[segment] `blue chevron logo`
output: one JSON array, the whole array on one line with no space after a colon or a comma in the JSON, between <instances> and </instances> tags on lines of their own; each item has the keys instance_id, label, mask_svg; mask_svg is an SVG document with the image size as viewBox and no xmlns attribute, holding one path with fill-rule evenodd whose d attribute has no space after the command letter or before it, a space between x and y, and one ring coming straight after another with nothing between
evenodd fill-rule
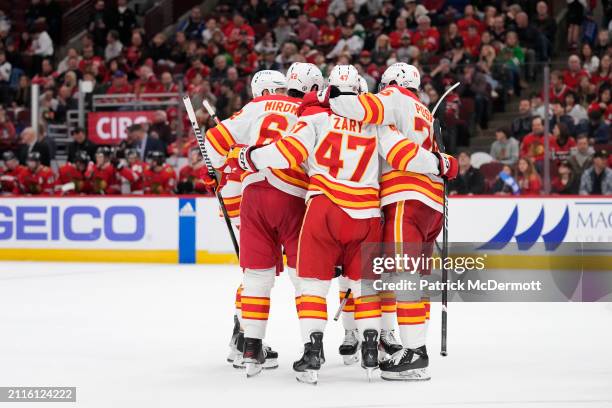
<instances>
[{"instance_id":1,"label":"blue chevron logo","mask_svg":"<svg viewBox=\"0 0 612 408\"><path fill-rule=\"evenodd\" d=\"M555 227L546 233L542 233L544 224L545 214L544 207L542 206L539 214L533 223L524 231L517 234L516 232L519 216L518 204L517 204L507 221L501 228L489 241L478 248L488 250L498 250L502 249L515 237L519 250L528 250L535 244L539 237L542 237L546 251L554 251L563 241L567 233L569 226L569 210L567 205L561 218Z\"/></svg>"}]
</instances>

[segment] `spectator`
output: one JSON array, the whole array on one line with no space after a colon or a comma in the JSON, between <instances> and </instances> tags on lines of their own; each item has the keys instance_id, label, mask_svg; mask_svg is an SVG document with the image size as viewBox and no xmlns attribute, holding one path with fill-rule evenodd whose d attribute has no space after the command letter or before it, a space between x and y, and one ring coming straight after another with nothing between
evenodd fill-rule
<instances>
[{"instance_id":1,"label":"spectator","mask_svg":"<svg viewBox=\"0 0 612 408\"><path fill-rule=\"evenodd\" d=\"M585 170L581 177L580 186L580 195L612 195L612 170L607 165L608 153L605 151L595 152L593 158L593 162L592 166Z\"/></svg>"},{"instance_id":2,"label":"spectator","mask_svg":"<svg viewBox=\"0 0 612 408\"><path fill-rule=\"evenodd\" d=\"M105 59L107 61L117 58L122 55L123 45L119 38L119 33L115 30L110 30L107 35L106 41L107 45L106 45L104 53Z\"/></svg>"},{"instance_id":3,"label":"spectator","mask_svg":"<svg viewBox=\"0 0 612 408\"><path fill-rule=\"evenodd\" d=\"M94 13L90 17L88 25L88 31L92 37L96 49L98 53L103 50L107 39L108 27L108 16L105 8L105 4L104 0L96 0L94 7Z\"/></svg>"},{"instance_id":4,"label":"spectator","mask_svg":"<svg viewBox=\"0 0 612 408\"><path fill-rule=\"evenodd\" d=\"M16 132L15 128L13 124L7 117L4 107L0 104L0 155L6 151L14 151L17 147L18 141L16 136Z\"/></svg>"},{"instance_id":5,"label":"spectator","mask_svg":"<svg viewBox=\"0 0 612 408\"><path fill-rule=\"evenodd\" d=\"M73 141L68 144L67 151L67 161L74 164L77 157L79 151L84 151L92 161L95 156L97 146L88 139L84 129L80 127L76 127L71 130L71 134Z\"/></svg>"},{"instance_id":6,"label":"spectator","mask_svg":"<svg viewBox=\"0 0 612 408\"><path fill-rule=\"evenodd\" d=\"M518 159L519 155L519 142L514 138L509 136L508 131L503 128L498 128L495 133L496 141L491 145L490 154L495 160L507 165L514 166Z\"/></svg>"},{"instance_id":7,"label":"spectator","mask_svg":"<svg viewBox=\"0 0 612 408\"><path fill-rule=\"evenodd\" d=\"M563 81L570 89L576 90L579 84L582 77L589 77L588 72L582 68L578 55L572 54L568 59L568 68L564 71L563 76Z\"/></svg>"},{"instance_id":8,"label":"spectator","mask_svg":"<svg viewBox=\"0 0 612 408\"><path fill-rule=\"evenodd\" d=\"M522 157L518 160L517 167L517 182L520 189L521 195L539 195L540 193L542 183L533 163L528 157Z\"/></svg>"},{"instance_id":9,"label":"spectator","mask_svg":"<svg viewBox=\"0 0 612 408\"><path fill-rule=\"evenodd\" d=\"M553 128L553 135L555 139L555 143L557 147L557 151L555 153L555 158L568 159L570 152L570 150L576 146L576 142L574 138L570 134L569 128L567 124L561 122L555 124Z\"/></svg>"},{"instance_id":10,"label":"spectator","mask_svg":"<svg viewBox=\"0 0 612 408\"><path fill-rule=\"evenodd\" d=\"M205 28L204 22L203 22L200 8L199 6L195 6L190 10L190 14L186 20L179 24L176 30L184 32L188 39L194 40L202 38L202 34Z\"/></svg>"},{"instance_id":11,"label":"spectator","mask_svg":"<svg viewBox=\"0 0 612 408\"><path fill-rule=\"evenodd\" d=\"M174 142L175 138L169 125L166 112L162 110L157 110L154 115L153 121L150 128L150 132L153 137L162 141L164 145L164 150L165 152L168 145Z\"/></svg>"},{"instance_id":12,"label":"spectator","mask_svg":"<svg viewBox=\"0 0 612 408\"><path fill-rule=\"evenodd\" d=\"M127 6L127 0L117 0L117 7L111 11L109 17L109 21L111 25L108 29L116 29L119 34L119 38L122 44L126 44L129 43L132 36L132 31L137 25L135 12Z\"/></svg>"},{"instance_id":13,"label":"spectator","mask_svg":"<svg viewBox=\"0 0 612 408\"><path fill-rule=\"evenodd\" d=\"M550 103L556 103L554 102L565 103L565 96L570 89L567 86L563 81L563 77L560 71L555 70L551 72L550 78L550 82L549 99Z\"/></svg>"},{"instance_id":14,"label":"spectator","mask_svg":"<svg viewBox=\"0 0 612 408\"><path fill-rule=\"evenodd\" d=\"M581 52L581 56L583 63L583 68L589 75L589 76L594 74L598 71L600 60L595 54L594 56L593 50L591 46L588 42L582 43Z\"/></svg>"},{"instance_id":15,"label":"spectator","mask_svg":"<svg viewBox=\"0 0 612 408\"><path fill-rule=\"evenodd\" d=\"M4 103L10 101L10 84L9 82L11 77L12 67L11 63L6 59L6 53L0 49L0 99L4 105Z\"/></svg>"},{"instance_id":16,"label":"spectator","mask_svg":"<svg viewBox=\"0 0 612 408\"><path fill-rule=\"evenodd\" d=\"M520 194L520 189L516 180L514 177L512 167L506 163L498 175L491 189L491 192L496 195L507 195L512 194L516 195Z\"/></svg>"},{"instance_id":17,"label":"spectator","mask_svg":"<svg viewBox=\"0 0 612 408\"><path fill-rule=\"evenodd\" d=\"M152 137L144 128L141 124L135 124L127 128L128 134L128 140L133 142L126 147L132 147L136 149L139 155L141 161L148 157L150 152L156 151L165 154L165 150L162 141L158 138Z\"/></svg>"},{"instance_id":18,"label":"spectator","mask_svg":"<svg viewBox=\"0 0 612 408\"><path fill-rule=\"evenodd\" d=\"M520 153L521 157L526 157L537 164L540 165L544 159L545 143L544 138L545 130L543 120L541 117L534 117L532 120L532 132L524 137L520 146ZM552 152L554 152L558 149L555 138L549 134L548 136L549 146L552 159Z\"/></svg>"},{"instance_id":19,"label":"spectator","mask_svg":"<svg viewBox=\"0 0 612 408\"><path fill-rule=\"evenodd\" d=\"M590 141L594 144L607 144L610 140L610 126L603 119L603 115L601 111L597 109L598 110L592 110L588 115L589 119L588 130L588 134Z\"/></svg>"},{"instance_id":20,"label":"spectator","mask_svg":"<svg viewBox=\"0 0 612 408\"><path fill-rule=\"evenodd\" d=\"M580 180L574 173L572 167L568 161L562 161L559 165L558 170L558 174L553 179L551 184L551 188L552 192L556 194L567 195L573 195L578 194L579 188L579 184Z\"/></svg>"},{"instance_id":21,"label":"spectator","mask_svg":"<svg viewBox=\"0 0 612 408\"><path fill-rule=\"evenodd\" d=\"M568 0L567 17L568 32L567 35L567 44L570 50L573 49L577 49L580 35L581 26L583 22L586 4L587 3L580 0Z\"/></svg>"},{"instance_id":22,"label":"spectator","mask_svg":"<svg viewBox=\"0 0 612 408\"><path fill-rule=\"evenodd\" d=\"M595 152L593 148L589 143L587 134L579 134L576 139L576 146L570 150L570 157L568 161L577 177L580 177L586 169L592 165L593 156Z\"/></svg>"},{"instance_id":23,"label":"spectator","mask_svg":"<svg viewBox=\"0 0 612 408\"><path fill-rule=\"evenodd\" d=\"M457 178L453 180L449 183L449 190L451 195L459 194L464 195L482 194L484 191L484 178L478 169L476 169L471 166L470 157L468 153L463 151L458 154L458 160L459 172Z\"/></svg>"},{"instance_id":24,"label":"spectator","mask_svg":"<svg viewBox=\"0 0 612 408\"><path fill-rule=\"evenodd\" d=\"M521 142L524 136L531 132L532 120L533 118L531 112L531 101L527 98L522 98L519 102L519 117L513 119L511 127L511 132L513 137Z\"/></svg>"},{"instance_id":25,"label":"spectator","mask_svg":"<svg viewBox=\"0 0 612 408\"><path fill-rule=\"evenodd\" d=\"M518 37L515 31L511 31L506 34L505 48L504 46L497 55L495 61L503 67L506 73L506 88L511 95L515 93L519 96L521 91L520 76L520 70L525 62L525 53L518 43Z\"/></svg>"},{"instance_id":26,"label":"spectator","mask_svg":"<svg viewBox=\"0 0 612 408\"><path fill-rule=\"evenodd\" d=\"M470 97L474 98L475 106L475 122L483 129L488 129L488 123L490 103L490 94L488 90L488 84L484 75L476 70L475 65L465 65L463 69L463 74L460 78L460 80L462 87L459 93L461 97Z\"/></svg>"},{"instance_id":27,"label":"spectator","mask_svg":"<svg viewBox=\"0 0 612 408\"><path fill-rule=\"evenodd\" d=\"M302 42L309 40L313 42L314 44L318 43L319 37L319 30L316 25L309 21L309 18L307 14L300 14L297 21L297 33L298 39Z\"/></svg>"},{"instance_id":28,"label":"spectator","mask_svg":"<svg viewBox=\"0 0 612 408\"><path fill-rule=\"evenodd\" d=\"M278 44L283 44L293 36L296 35L295 34L292 28L289 24L287 18L284 16L280 16L273 31Z\"/></svg>"},{"instance_id":29,"label":"spectator","mask_svg":"<svg viewBox=\"0 0 612 408\"><path fill-rule=\"evenodd\" d=\"M418 27L412 37L412 44L416 46L421 51L431 55L438 51L440 43L440 35L437 29L431 26L431 19L426 15L420 15L417 20Z\"/></svg>"},{"instance_id":30,"label":"spectator","mask_svg":"<svg viewBox=\"0 0 612 408\"><path fill-rule=\"evenodd\" d=\"M461 34L466 34L470 28L475 28L480 35L484 30L485 26L475 15L475 10L473 5L467 4L464 9L464 13L462 18L457 21L457 28Z\"/></svg>"},{"instance_id":31,"label":"spectator","mask_svg":"<svg viewBox=\"0 0 612 408\"><path fill-rule=\"evenodd\" d=\"M348 26L344 26L342 29L342 37L335 46L332 50L327 56L327 58L335 58L346 52L347 53L353 56L356 56L362 50L363 46L363 39L360 37L354 34L352 27Z\"/></svg>"},{"instance_id":32,"label":"spectator","mask_svg":"<svg viewBox=\"0 0 612 408\"><path fill-rule=\"evenodd\" d=\"M401 39L403 36L407 36L411 39L412 33L407 27L406 18L404 17L398 17L395 22L395 31L391 32L389 35L390 44L392 48L397 49L401 44Z\"/></svg>"},{"instance_id":33,"label":"spectator","mask_svg":"<svg viewBox=\"0 0 612 408\"><path fill-rule=\"evenodd\" d=\"M50 151L48 145L37 140L35 130L31 127L26 127L21 134L21 143L18 147L18 154L19 162L23 165L25 165L30 153L35 152L39 154L40 163L45 166L50 166Z\"/></svg>"},{"instance_id":34,"label":"spectator","mask_svg":"<svg viewBox=\"0 0 612 408\"><path fill-rule=\"evenodd\" d=\"M548 59L548 57L543 46L543 37L535 27L530 24L528 15L524 12L519 12L516 16L516 31L518 36L519 42L525 53L525 61L527 77L530 81L535 79L535 64L536 60L540 61L544 61Z\"/></svg>"},{"instance_id":35,"label":"spectator","mask_svg":"<svg viewBox=\"0 0 612 408\"><path fill-rule=\"evenodd\" d=\"M584 122L588 121L588 115L586 110L583 106L578 103L578 97L574 91L569 91L565 97L565 110L566 114L572 118L575 126L579 125Z\"/></svg>"},{"instance_id":36,"label":"spectator","mask_svg":"<svg viewBox=\"0 0 612 408\"><path fill-rule=\"evenodd\" d=\"M537 14L534 23L535 28L539 31L542 36L547 56L550 57L555 43L557 26L555 18L549 15L548 4L544 1L539 1L536 6Z\"/></svg>"},{"instance_id":37,"label":"spectator","mask_svg":"<svg viewBox=\"0 0 612 408\"><path fill-rule=\"evenodd\" d=\"M552 115L550 119L550 125L554 130L554 127L560 124L567 126L569 132L573 134L574 128L574 122L573 118L565 113L565 109L561 102L555 102L551 104L552 108Z\"/></svg>"}]
</instances>

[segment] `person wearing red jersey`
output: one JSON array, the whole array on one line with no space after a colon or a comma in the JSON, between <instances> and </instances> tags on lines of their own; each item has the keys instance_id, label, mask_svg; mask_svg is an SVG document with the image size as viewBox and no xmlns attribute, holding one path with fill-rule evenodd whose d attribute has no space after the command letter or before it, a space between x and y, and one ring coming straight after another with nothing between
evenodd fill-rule
<instances>
[{"instance_id":1,"label":"person wearing red jersey","mask_svg":"<svg viewBox=\"0 0 612 408\"><path fill-rule=\"evenodd\" d=\"M86 178L85 174L88 166L91 160L87 152L83 150L78 150L73 163L69 162L59 168L55 188L57 194L64 195L87 194L91 192L91 184Z\"/></svg>"},{"instance_id":2,"label":"person wearing red jersey","mask_svg":"<svg viewBox=\"0 0 612 408\"><path fill-rule=\"evenodd\" d=\"M475 17L475 13L474 6L469 4L464 7L464 17L457 21L457 27L461 35L466 34L471 27L476 29L479 36L483 32L486 27L484 23Z\"/></svg>"},{"instance_id":3,"label":"person wearing red jersey","mask_svg":"<svg viewBox=\"0 0 612 408\"><path fill-rule=\"evenodd\" d=\"M19 174L19 184L21 193L29 195L50 195L53 191L55 177L53 171L48 167L41 164L40 152L30 152L27 157L26 164L26 169Z\"/></svg>"},{"instance_id":4,"label":"person wearing red jersey","mask_svg":"<svg viewBox=\"0 0 612 408\"><path fill-rule=\"evenodd\" d=\"M532 132L524 137L520 145L520 156L530 158L536 165L541 165L544 158L544 132L545 134L544 122L542 118L537 116L532 119ZM556 142L556 138L552 135L548 133L550 151L554 152L558 150L558 146Z\"/></svg>"},{"instance_id":5,"label":"person wearing red jersey","mask_svg":"<svg viewBox=\"0 0 612 408\"><path fill-rule=\"evenodd\" d=\"M0 193L4 195L13 194L20 194L19 181L20 175L27 170L25 166L20 165L18 159L12 151L5 151L2 156L4 163L4 167L0 167Z\"/></svg>"},{"instance_id":6,"label":"person wearing red jersey","mask_svg":"<svg viewBox=\"0 0 612 408\"><path fill-rule=\"evenodd\" d=\"M300 165L285 169L265 169L261 172L247 171L242 176L242 197L240 219L240 264L244 271L241 305L242 323L244 330L244 349L243 356L249 377L260 372L265 362L266 351L261 343L265 335L271 293L278 265L282 263L283 248L287 258L287 269L297 291L295 272L299 231L305 209L304 199L308 186L308 177ZM322 73L315 65L307 63L295 63L288 69L286 78L278 71L261 71L253 77L252 87L255 98L230 120L222 131L226 131L229 136L235 135L235 142L230 145L266 145L281 139L297 120L296 113L304 93L319 89L323 83ZM217 153L222 153L225 141L216 137L214 132L209 131L211 146Z\"/></svg>"},{"instance_id":7,"label":"person wearing red jersey","mask_svg":"<svg viewBox=\"0 0 612 408\"><path fill-rule=\"evenodd\" d=\"M549 98L550 103L564 103L566 94L571 90L563 81L563 74L559 71L551 71L550 77ZM542 100L544 97L542 94Z\"/></svg>"},{"instance_id":8,"label":"person wearing red jersey","mask_svg":"<svg viewBox=\"0 0 612 408\"><path fill-rule=\"evenodd\" d=\"M385 220L383 240L386 244L405 243L401 246L402 252L415 256L422 254L426 257L431 255L434 242L442 229L443 179L437 174L419 174L394 169L383 162L383 172L380 181L381 189L380 194ZM416 67L403 63L396 63L387 68L381 79L382 90L376 95L370 93L357 96L334 93L332 88L325 94L332 97L328 100L323 94L320 101L328 104L334 113L367 123L395 125L404 137L430 151L437 152L433 131L433 117L425 105L421 103L416 94L420 84L420 73ZM430 306L428 300L417 301L403 291L397 293L397 316L403 348L380 366L383 379L429 380L426 337ZM430 270L420 270L420 274L428 274Z\"/></svg>"},{"instance_id":9,"label":"person wearing red jersey","mask_svg":"<svg viewBox=\"0 0 612 408\"><path fill-rule=\"evenodd\" d=\"M377 253L376 243L382 238L379 191L379 154L392 168L402 171L448 175L456 174L457 162L448 156L434 153L403 137L395 127L374 125L335 115L329 108L311 107L304 112L287 136L268 146L239 147L238 154L229 154L237 160L230 165L249 171L268 168L290 168L305 162L310 179L306 198L308 205L299 238L298 267L298 283L301 294L298 306L302 338L305 345L303 357L293 364L299 381L316 383L321 363L323 334L327 317L326 297L336 265L340 264L354 294L354 317L360 333L362 366L371 376L371 371L378 366L378 339L380 327L381 301L371 282L376 276L365 268ZM357 70L350 65L337 65L329 76L329 84L345 95L357 96L360 87Z\"/></svg>"},{"instance_id":10,"label":"person wearing red jersey","mask_svg":"<svg viewBox=\"0 0 612 408\"><path fill-rule=\"evenodd\" d=\"M124 154L125 159L120 160L117 169L117 174L121 181L129 183L129 189L131 194L144 194L144 174L149 168L148 164L140 160L138 152L134 149L126 149Z\"/></svg>"},{"instance_id":11,"label":"person wearing red jersey","mask_svg":"<svg viewBox=\"0 0 612 408\"><path fill-rule=\"evenodd\" d=\"M417 18L418 28L413 34L411 39L413 45L419 48L423 52L431 54L435 53L438 50L440 42L440 35L437 29L431 26L431 20L427 15L423 15Z\"/></svg>"},{"instance_id":12,"label":"person wearing red jersey","mask_svg":"<svg viewBox=\"0 0 612 408\"><path fill-rule=\"evenodd\" d=\"M150 151L147 160L149 167L144 170L144 192L148 194L171 194L174 192L176 184L176 174L172 166L165 163L165 158L163 153L158 151Z\"/></svg>"},{"instance_id":13,"label":"person wearing red jersey","mask_svg":"<svg viewBox=\"0 0 612 408\"><path fill-rule=\"evenodd\" d=\"M99 194L103 195L108 194L116 194L120 193L120 189L118 181L116 177L116 171L111 161L111 149L107 146L100 146L96 151L95 162L90 162L85 173L86 178L90 181L93 194Z\"/></svg>"},{"instance_id":14,"label":"person wearing red jersey","mask_svg":"<svg viewBox=\"0 0 612 408\"><path fill-rule=\"evenodd\" d=\"M204 164L200 151L196 148L191 150L189 156L190 163L181 168L179 172L179 179L177 185L177 194L183 194L195 193L204 194L210 194L214 193L215 180L211 179L206 167Z\"/></svg>"},{"instance_id":15,"label":"person wearing red jersey","mask_svg":"<svg viewBox=\"0 0 612 408\"><path fill-rule=\"evenodd\" d=\"M580 58L578 55L571 55L568 59L568 68L563 73L563 81L567 86L573 90L577 90L581 80L584 77L589 77L588 72L582 68Z\"/></svg>"}]
</instances>

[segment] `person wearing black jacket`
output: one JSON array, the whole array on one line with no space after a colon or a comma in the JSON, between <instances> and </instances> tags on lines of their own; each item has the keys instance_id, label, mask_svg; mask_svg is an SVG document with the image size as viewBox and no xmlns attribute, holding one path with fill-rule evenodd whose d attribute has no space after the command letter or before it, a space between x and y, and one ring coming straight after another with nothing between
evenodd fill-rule
<instances>
[{"instance_id":1,"label":"person wearing black jacket","mask_svg":"<svg viewBox=\"0 0 612 408\"><path fill-rule=\"evenodd\" d=\"M16 153L21 165L26 165L28 155L32 152L38 152L40 155L40 163L45 166L50 166L51 154L48 145L37 140L36 133L32 127L26 127L21 134L21 142Z\"/></svg>"},{"instance_id":2,"label":"person wearing black jacket","mask_svg":"<svg viewBox=\"0 0 612 408\"><path fill-rule=\"evenodd\" d=\"M87 137L83 128L77 127L71 130L71 134L73 141L68 145L67 150L67 161L73 163L75 162L77 155L78 151L85 151L89 156L92 161L95 157L96 150L98 146L91 142Z\"/></svg>"},{"instance_id":3,"label":"person wearing black jacket","mask_svg":"<svg viewBox=\"0 0 612 408\"><path fill-rule=\"evenodd\" d=\"M471 165L470 157L468 153L464 151L459 153L458 158L459 172L456 179L450 181L448 188L451 195L457 194L460 195L467 195L482 194L484 191L484 178L478 169L473 168Z\"/></svg>"}]
</instances>

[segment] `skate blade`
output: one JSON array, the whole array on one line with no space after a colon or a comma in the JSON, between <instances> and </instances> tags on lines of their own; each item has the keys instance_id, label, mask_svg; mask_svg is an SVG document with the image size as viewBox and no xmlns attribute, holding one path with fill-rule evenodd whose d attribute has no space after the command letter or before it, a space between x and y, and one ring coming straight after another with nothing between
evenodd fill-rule
<instances>
[{"instance_id":1,"label":"skate blade","mask_svg":"<svg viewBox=\"0 0 612 408\"><path fill-rule=\"evenodd\" d=\"M245 367L245 363L243 358L242 355L238 355L234 360L232 364L235 369L244 369Z\"/></svg>"},{"instance_id":2,"label":"skate blade","mask_svg":"<svg viewBox=\"0 0 612 408\"><path fill-rule=\"evenodd\" d=\"M368 367L370 368L365 368L366 372L366 375L368 379L368 382L372 382L374 378L374 371L377 369L374 367Z\"/></svg>"},{"instance_id":3,"label":"skate blade","mask_svg":"<svg viewBox=\"0 0 612 408\"><path fill-rule=\"evenodd\" d=\"M303 372L297 372L296 374L296 378L298 382L314 385L316 385L318 381L318 371L316 370L307 370Z\"/></svg>"},{"instance_id":4,"label":"skate blade","mask_svg":"<svg viewBox=\"0 0 612 408\"><path fill-rule=\"evenodd\" d=\"M262 368L267 370L271 369L275 369L278 368L279 365L277 359L266 359L262 366Z\"/></svg>"},{"instance_id":5,"label":"skate blade","mask_svg":"<svg viewBox=\"0 0 612 408\"><path fill-rule=\"evenodd\" d=\"M388 381L427 381L431 379L427 369L415 369L413 370L408 370L401 372L381 371L381 378Z\"/></svg>"},{"instance_id":6,"label":"skate blade","mask_svg":"<svg viewBox=\"0 0 612 408\"><path fill-rule=\"evenodd\" d=\"M262 364L248 362L250 363L245 363L246 373L246 377L249 378L253 377L261 373L262 369Z\"/></svg>"},{"instance_id":7,"label":"skate blade","mask_svg":"<svg viewBox=\"0 0 612 408\"><path fill-rule=\"evenodd\" d=\"M226 359L227 362L231 364L232 363L235 361L240 353L241 352L232 350L228 355Z\"/></svg>"},{"instance_id":8,"label":"skate blade","mask_svg":"<svg viewBox=\"0 0 612 408\"><path fill-rule=\"evenodd\" d=\"M342 355L344 365L348 365L347 366L355 364L359 362L360 358L358 353L356 352L355 354L349 355Z\"/></svg>"}]
</instances>

